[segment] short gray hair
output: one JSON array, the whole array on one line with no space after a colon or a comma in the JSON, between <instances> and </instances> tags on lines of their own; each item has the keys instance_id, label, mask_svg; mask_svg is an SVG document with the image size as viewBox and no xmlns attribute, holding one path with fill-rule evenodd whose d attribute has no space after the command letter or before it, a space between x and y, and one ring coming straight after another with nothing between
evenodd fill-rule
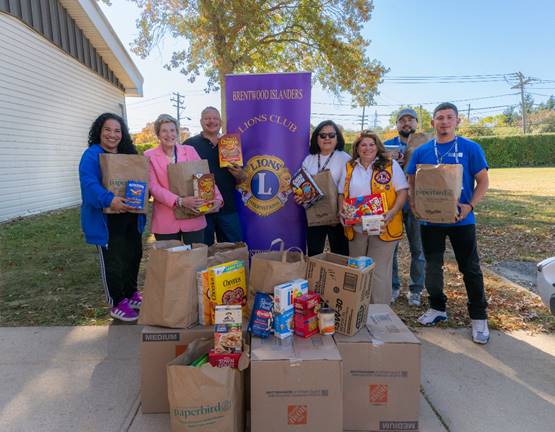
<instances>
[{"instance_id":1,"label":"short gray hair","mask_svg":"<svg viewBox=\"0 0 555 432\"><path fill-rule=\"evenodd\" d=\"M220 114L220 113L218 109L212 106L208 106L202 110L201 113L201 118L209 111L214 111L218 113L219 116Z\"/></svg>"},{"instance_id":2,"label":"short gray hair","mask_svg":"<svg viewBox=\"0 0 555 432\"><path fill-rule=\"evenodd\" d=\"M163 124L168 123L173 123L175 126L178 133L178 135L180 130L178 121L175 118L168 114L160 114L154 123L154 130L157 137L159 136L160 129Z\"/></svg>"}]
</instances>

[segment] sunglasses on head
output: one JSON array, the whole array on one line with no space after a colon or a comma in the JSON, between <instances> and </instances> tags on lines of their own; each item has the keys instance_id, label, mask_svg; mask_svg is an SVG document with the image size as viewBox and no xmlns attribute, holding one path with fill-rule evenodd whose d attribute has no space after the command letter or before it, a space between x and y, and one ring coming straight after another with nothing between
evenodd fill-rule
<instances>
[{"instance_id":1,"label":"sunglasses on head","mask_svg":"<svg viewBox=\"0 0 555 432\"><path fill-rule=\"evenodd\" d=\"M321 139L325 139L327 138L332 139L336 137L336 133L319 133L318 135Z\"/></svg>"}]
</instances>

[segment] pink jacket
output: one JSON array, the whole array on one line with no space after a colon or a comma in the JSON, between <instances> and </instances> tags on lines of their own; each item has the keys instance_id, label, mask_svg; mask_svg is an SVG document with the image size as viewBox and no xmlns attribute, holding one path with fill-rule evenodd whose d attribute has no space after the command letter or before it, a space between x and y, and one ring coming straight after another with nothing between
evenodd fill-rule
<instances>
[{"instance_id":1,"label":"pink jacket","mask_svg":"<svg viewBox=\"0 0 555 432\"><path fill-rule=\"evenodd\" d=\"M191 232L201 230L205 228L207 224L204 216L200 216L195 218L179 220L175 218L173 210L178 196L169 190L169 183L168 179L167 168L170 162L165 154L160 145L153 149L147 150L144 154L149 160L150 173L149 171L150 191L154 199L151 232L158 234L170 234L180 232ZM177 158L177 162L181 162L193 160L201 160L195 149L192 146L176 144ZM216 199L223 203L223 199L219 191L216 186Z\"/></svg>"}]
</instances>

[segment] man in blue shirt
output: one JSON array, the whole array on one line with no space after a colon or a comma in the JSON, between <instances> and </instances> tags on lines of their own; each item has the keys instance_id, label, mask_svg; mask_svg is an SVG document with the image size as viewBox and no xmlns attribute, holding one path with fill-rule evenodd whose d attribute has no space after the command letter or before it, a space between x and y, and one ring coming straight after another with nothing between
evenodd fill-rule
<instances>
[{"instance_id":1,"label":"man in blue shirt","mask_svg":"<svg viewBox=\"0 0 555 432\"><path fill-rule=\"evenodd\" d=\"M408 240L411 256L408 303L412 306L420 306L421 302L421 294L424 284L424 272L425 260L422 248L420 234L420 227L407 202L402 211L403 217L403 221ZM399 134L398 136L383 143L387 151L390 151L397 160L401 166L404 166L406 150L410 136L416 132L417 122L417 115L415 111L409 108L400 110L397 116L396 126ZM399 296L400 290L400 282L398 272L398 244L394 250L392 274L392 302L395 302Z\"/></svg>"},{"instance_id":2,"label":"man in blue shirt","mask_svg":"<svg viewBox=\"0 0 555 432\"><path fill-rule=\"evenodd\" d=\"M436 133L435 139L419 147L415 150L406 170L409 177L409 202L414 213L415 177L417 164L461 164L463 168L462 192L459 201L459 215L455 224L440 224L421 222L421 237L426 262L425 283L429 296L429 309L417 320L424 325L433 325L447 319L446 308L446 297L443 292L443 264L446 241L446 237L449 237L459 268L463 276L468 298L468 310L472 323L472 337L474 342L484 344L489 341L489 331L487 323L487 302L485 296L483 278L477 248L474 209L484 196L489 186L488 167L483 150L477 143L455 135L455 131L460 121L457 107L450 103L442 103L434 110L432 124Z\"/></svg>"}]
</instances>

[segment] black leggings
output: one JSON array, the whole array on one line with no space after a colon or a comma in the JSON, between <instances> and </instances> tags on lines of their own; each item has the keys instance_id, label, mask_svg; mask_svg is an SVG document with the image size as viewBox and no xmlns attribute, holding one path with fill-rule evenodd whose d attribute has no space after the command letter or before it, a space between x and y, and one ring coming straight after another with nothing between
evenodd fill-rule
<instances>
[{"instance_id":1,"label":"black leggings","mask_svg":"<svg viewBox=\"0 0 555 432\"><path fill-rule=\"evenodd\" d=\"M180 232L168 234L154 234L156 241L169 240L180 240L185 244L200 243L204 243L204 230L198 230L200 231L184 232L180 231Z\"/></svg>"},{"instance_id":2,"label":"black leggings","mask_svg":"<svg viewBox=\"0 0 555 432\"><path fill-rule=\"evenodd\" d=\"M331 252L334 253L347 256L349 255L348 241L344 234L344 230L341 224L331 225L308 227L307 232L307 237L308 255L313 256L323 252L325 245L326 236L328 237L330 245Z\"/></svg>"}]
</instances>

